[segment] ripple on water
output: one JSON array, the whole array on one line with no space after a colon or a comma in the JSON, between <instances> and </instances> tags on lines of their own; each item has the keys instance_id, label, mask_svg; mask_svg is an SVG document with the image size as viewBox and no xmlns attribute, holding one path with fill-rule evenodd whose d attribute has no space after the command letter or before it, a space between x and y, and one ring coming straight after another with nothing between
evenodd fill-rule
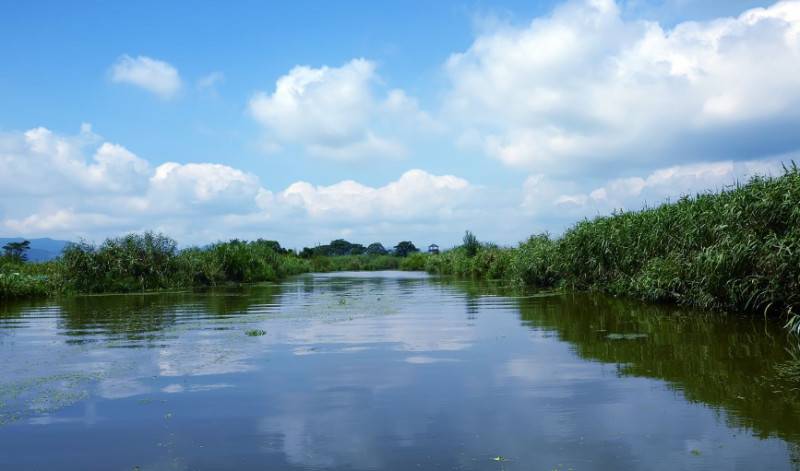
<instances>
[{"instance_id":1,"label":"ripple on water","mask_svg":"<svg viewBox=\"0 0 800 471\"><path fill-rule=\"evenodd\" d=\"M0 306L0 440L10 452L0 455L2 469L47 468L58 462L63 469L117 468L122 469L204 468L271 469L531 469L791 469L800 454L800 397L775 377L772 366L797 354L778 324L640 304L597 296L561 293L520 293L504 287L441 279L417 273L379 272L305 275L277 284L202 292L82 297L49 302ZM83 452L75 455L63 443L81 443Z\"/></svg>"}]
</instances>

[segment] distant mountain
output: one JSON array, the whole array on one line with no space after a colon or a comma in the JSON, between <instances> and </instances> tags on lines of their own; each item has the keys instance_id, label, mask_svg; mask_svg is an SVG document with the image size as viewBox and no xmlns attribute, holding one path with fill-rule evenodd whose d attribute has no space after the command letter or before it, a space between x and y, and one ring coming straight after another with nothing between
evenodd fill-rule
<instances>
[{"instance_id":1,"label":"distant mountain","mask_svg":"<svg viewBox=\"0 0 800 471\"><path fill-rule=\"evenodd\" d=\"M49 238L28 239L20 238L0 238L0 248L10 242L20 242L24 240L30 240L30 250L26 251L29 261L39 262L51 260L59 256L69 241L57 240Z\"/></svg>"}]
</instances>

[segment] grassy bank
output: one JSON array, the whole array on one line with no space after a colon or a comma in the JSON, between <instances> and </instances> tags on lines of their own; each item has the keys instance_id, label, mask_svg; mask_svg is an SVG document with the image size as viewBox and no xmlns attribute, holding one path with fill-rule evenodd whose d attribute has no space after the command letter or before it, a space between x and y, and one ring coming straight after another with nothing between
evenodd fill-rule
<instances>
[{"instance_id":1,"label":"grassy bank","mask_svg":"<svg viewBox=\"0 0 800 471\"><path fill-rule=\"evenodd\" d=\"M767 315L788 315L793 329L800 332L800 322L796 316L800 303L800 172L794 164L780 176L773 178L759 177L717 193L703 194L639 211L619 212L609 216L579 222L555 240L546 235L533 236L515 248L501 248L479 244L477 249L466 240L464 245L426 260L426 269L433 273L493 279L503 279L529 286L594 290L656 302L669 302L701 308L752 312Z\"/></svg>"}]
</instances>

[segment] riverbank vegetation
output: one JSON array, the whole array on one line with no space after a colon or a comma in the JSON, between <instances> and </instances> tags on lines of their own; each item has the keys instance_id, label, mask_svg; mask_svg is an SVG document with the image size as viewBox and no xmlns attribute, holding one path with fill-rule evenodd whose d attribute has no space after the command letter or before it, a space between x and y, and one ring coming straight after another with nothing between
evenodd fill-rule
<instances>
[{"instance_id":1,"label":"riverbank vegetation","mask_svg":"<svg viewBox=\"0 0 800 471\"><path fill-rule=\"evenodd\" d=\"M307 259L310 264L313 272L359 271L395 270L400 268L401 258L390 255L375 255L361 254L359 255L323 256L317 256Z\"/></svg>"},{"instance_id":2,"label":"riverbank vegetation","mask_svg":"<svg viewBox=\"0 0 800 471\"><path fill-rule=\"evenodd\" d=\"M7 299L43 297L54 294L60 290L60 274L56 263L36 263L36 264L13 261L0 257L0 300Z\"/></svg>"},{"instance_id":3,"label":"riverbank vegetation","mask_svg":"<svg viewBox=\"0 0 800 471\"><path fill-rule=\"evenodd\" d=\"M366 246L356 243L352 243L342 239L338 239L326 244L316 246L312 248L306 247L298 254L301 258L309 261L314 272L357 271L375 271L382 270L411 269L403 266L405 258L420 252L411 241L402 241L390 249L385 248L381 243L375 242ZM424 265L416 269L423 270Z\"/></svg>"},{"instance_id":4,"label":"riverbank vegetation","mask_svg":"<svg viewBox=\"0 0 800 471\"><path fill-rule=\"evenodd\" d=\"M184 287L196 287L215 286L228 283L251 283L278 280L286 276L308 271L310 267L308 263L300 259L292 252L283 250L277 242L260 239L252 242L237 240L216 243L202 248L191 248L179 251L174 240L160 234L144 233L109 239L99 246L84 243L72 244L65 249L59 261L65 286L73 291L82 293L143 291Z\"/></svg>"},{"instance_id":5,"label":"riverbank vegetation","mask_svg":"<svg viewBox=\"0 0 800 471\"><path fill-rule=\"evenodd\" d=\"M424 262L413 243L404 240L390 251L377 242L366 247L339 239L328 244L302 250L299 254L284 248L276 241L259 239L255 241L235 240L179 250L176 241L163 235L148 232L107 239L100 245L81 242L68 245L58 259L44 263L26 263L24 246L8 248L0 260L0 299L29 298L71 293L139 292L181 288L198 288L234 284L276 281L292 275L309 272L354 271L368 271L394 269L424 270ZM410 259L414 254L413 263L405 263L406 255Z\"/></svg>"},{"instance_id":6,"label":"riverbank vegetation","mask_svg":"<svg viewBox=\"0 0 800 471\"><path fill-rule=\"evenodd\" d=\"M579 222L557 239L544 234L531 237L514 248L502 248L489 244L479 244L476 250L474 236L468 233L462 246L427 258L425 267L429 272L448 275L507 280L521 285L543 288L555 287L582 290L592 290L654 302L668 302L700 308L751 312L766 315L789 315L789 327L800 333L800 318L794 316L800 309L800 170L794 164L777 177L758 177L716 193L705 193L637 211L622 212Z\"/></svg>"},{"instance_id":7,"label":"riverbank vegetation","mask_svg":"<svg viewBox=\"0 0 800 471\"><path fill-rule=\"evenodd\" d=\"M121 237L108 239L98 246L84 242L68 245L59 259L44 263L28 263L18 258L3 257L0 261L0 299L35 297L66 293L136 292L175 288L215 286L230 283L250 283L279 280L287 276L310 271L311 264L290 251L282 249L276 241L258 240L249 242L238 240L217 243L206 247L178 250L176 241L165 236L148 232L143 234L131 234Z\"/></svg>"}]
</instances>

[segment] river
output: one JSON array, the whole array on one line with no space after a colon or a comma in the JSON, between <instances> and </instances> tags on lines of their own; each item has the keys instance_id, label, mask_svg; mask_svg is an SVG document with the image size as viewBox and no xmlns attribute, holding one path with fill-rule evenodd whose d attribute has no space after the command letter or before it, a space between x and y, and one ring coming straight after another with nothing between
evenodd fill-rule
<instances>
[{"instance_id":1,"label":"river","mask_svg":"<svg viewBox=\"0 0 800 471\"><path fill-rule=\"evenodd\" d=\"M588 294L519 293L473 282L441 280L420 273L380 272L305 275L274 284L198 292L73 297L57 300L0 305L0 469L149 470L229 469L324 470L553 470L800 469L800 393L775 379L774 367L798 353L780 325L763 319L659 307Z\"/></svg>"}]
</instances>

